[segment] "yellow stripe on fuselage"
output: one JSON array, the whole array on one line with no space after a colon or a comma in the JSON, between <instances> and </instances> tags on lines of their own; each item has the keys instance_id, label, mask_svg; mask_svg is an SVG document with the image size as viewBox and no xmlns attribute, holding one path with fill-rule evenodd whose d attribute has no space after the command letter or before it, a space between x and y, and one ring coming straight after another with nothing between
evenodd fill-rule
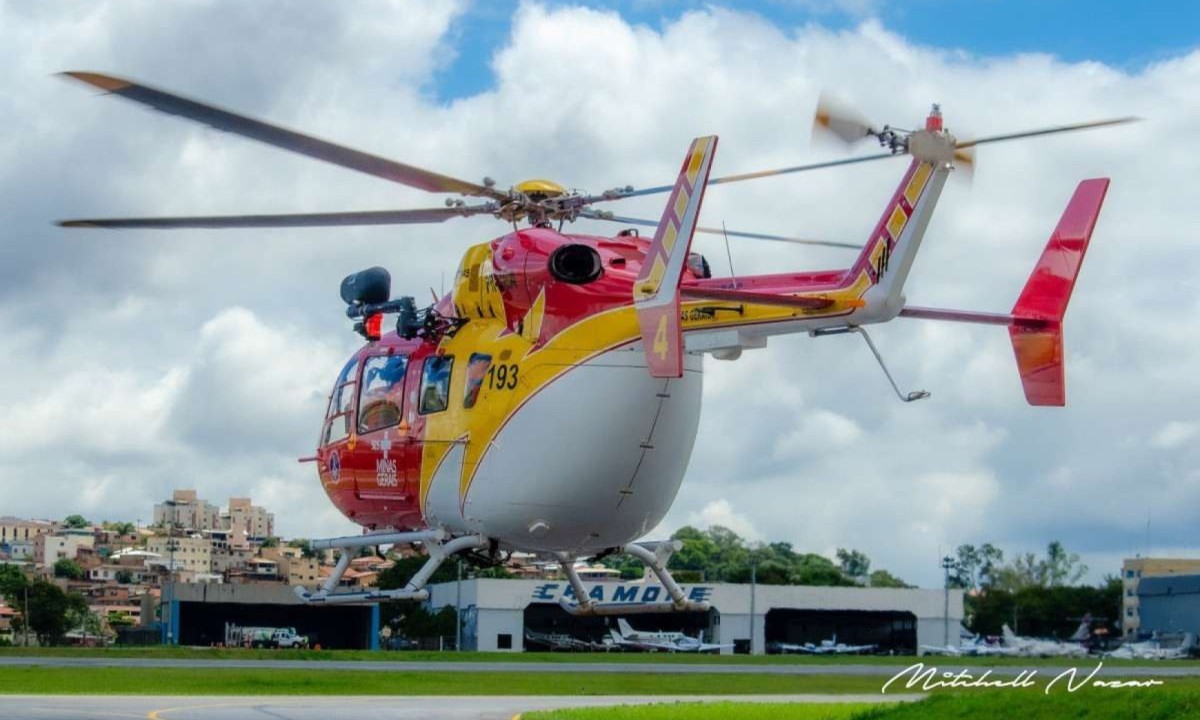
<instances>
[{"instance_id":1,"label":"yellow stripe on fuselage","mask_svg":"<svg viewBox=\"0 0 1200 720\"><path fill-rule=\"evenodd\" d=\"M465 441L463 464L459 474L459 502L465 500L479 462L502 428L526 401L566 371L605 351L635 340L640 336L634 307L623 306L588 317L563 330L538 348L527 336L504 332L504 326L496 322L472 320L453 337L442 340L441 351L455 357L448 410L427 416L420 480L420 503L424 508L435 472L452 448L454 441ZM474 407L467 410L463 406L469 359L474 352L492 355L492 365L517 366L516 387L490 388L485 378Z\"/></svg>"}]
</instances>

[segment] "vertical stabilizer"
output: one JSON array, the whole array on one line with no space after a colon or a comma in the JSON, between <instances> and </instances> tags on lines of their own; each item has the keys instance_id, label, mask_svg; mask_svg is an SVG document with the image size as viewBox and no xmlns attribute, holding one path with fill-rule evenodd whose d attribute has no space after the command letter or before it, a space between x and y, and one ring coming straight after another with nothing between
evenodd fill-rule
<instances>
[{"instance_id":1,"label":"vertical stabilizer","mask_svg":"<svg viewBox=\"0 0 1200 720\"><path fill-rule=\"evenodd\" d=\"M1012 310L1015 321L1008 329L1027 401L1034 406L1065 406L1065 381L1062 321L1109 185L1107 177L1082 181L1076 190Z\"/></svg>"},{"instance_id":2,"label":"vertical stabilizer","mask_svg":"<svg viewBox=\"0 0 1200 720\"><path fill-rule=\"evenodd\" d=\"M682 336L681 332L679 286L698 217L717 144L717 136L695 138L690 146L633 289L633 296L650 374L654 377L682 377Z\"/></svg>"}]
</instances>

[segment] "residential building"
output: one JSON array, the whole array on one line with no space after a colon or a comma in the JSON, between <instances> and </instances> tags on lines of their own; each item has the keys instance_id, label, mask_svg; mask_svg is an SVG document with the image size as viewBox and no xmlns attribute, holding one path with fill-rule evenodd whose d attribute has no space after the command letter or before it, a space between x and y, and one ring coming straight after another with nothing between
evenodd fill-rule
<instances>
[{"instance_id":1,"label":"residential building","mask_svg":"<svg viewBox=\"0 0 1200 720\"><path fill-rule=\"evenodd\" d=\"M55 527L52 522L41 520L27 520L3 515L0 519L0 545L8 545L20 542L30 542L39 535L52 533Z\"/></svg>"},{"instance_id":2,"label":"residential building","mask_svg":"<svg viewBox=\"0 0 1200 720\"><path fill-rule=\"evenodd\" d=\"M218 507L198 498L195 490L175 490L171 499L154 506L154 524L162 527L196 531L212 530L220 527L221 514Z\"/></svg>"},{"instance_id":3,"label":"residential building","mask_svg":"<svg viewBox=\"0 0 1200 720\"><path fill-rule=\"evenodd\" d=\"M29 561L33 559L35 554L36 546L35 540L18 540L5 545L9 559L15 561Z\"/></svg>"},{"instance_id":4,"label":"residential building","mask_svg":"<svg viewBox=\"0 0 1200 720\"><path fill-rule=\"evenodd\" d=\"M266 538L274 535L274 516L262 507L253 505L250 498L230 498L228 510L227 521L223 526L230 531L229 541L231 546L239 546L244 544L243 539L247 542L260 542Z\"/></svg>"},{"instance_id":5,"label":"residential building","mask_svg":"<svg viewBox=\"0 0 1200 720\"><path fill-rule=\"evenodd\" d=\"M319 581L319 561L315 558L305 558L300 548L282 547L264 548L259 552L262 558L276 561L278 576L290 585L316 585Z\"/></svg>"},{"instance_id":6,"label":"residential building","mask_svg":"<svg viewBox=\"0 0 1200 720\"><path fill-rule=\"evenodd\" d=\"M1142 627L1139 594L1139 586L1142 578L1200 573L1200 559L1168 558L1135 558L1123 560L1122 567L1123 592L1122 599L1122 628L1124 637L1136 637Z\"/></svg>"},{"instance_id":7,"label":"residential building","mask_svg":"<svg viewBox=\"0 0 1200 720\"><path fill-rule=\"evenodd\" d=\"M91 532L81 533L66 531L61 531L58 533L37 535L34 541L34 562L40 568L51 568L59 559L75 559L81 547L94 548L94 537Z\"/></svg>"},{"instance_id":8,"label":"residential building","mask_svg":"<svg viewBox=\"0 0 1200 720\"><path fill-rule=\"evenodd\" d=\"M161 557L156 561L148 561L148 564L160 564L174 571L184 571L195 574L208 574L212 572L212 544L210 540L201 536L179 537L155 536L147 540L146 550Z\"/></svg>"},{"instance_id":9,"label":"residential building","mask_svg":"<svg viewBox=\"0 0 1200 720\"><path fill-rule=\"evenodd\" d=\"M212 556L212 573L227 575L232 571L243 571L255 556L254 551L248 547L239 548L227 547L222 550L214 548Z\"/></svg>"}]
</instances>

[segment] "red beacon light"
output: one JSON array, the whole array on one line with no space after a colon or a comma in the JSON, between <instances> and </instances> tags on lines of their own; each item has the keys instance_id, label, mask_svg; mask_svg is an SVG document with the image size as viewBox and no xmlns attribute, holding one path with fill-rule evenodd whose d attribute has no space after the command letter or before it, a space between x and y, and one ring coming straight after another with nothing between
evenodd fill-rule
<instances>
[{"instance_id":1,"label":"red beacon light","mask_svg":"<svg viewBox=\"0 0 1200 720\"><path fill-rule=\"evenodd\" d=\"M940 132L943 128L942 116L940 110L940 105L933 104L931 111L926 121L925 130L932 132Z\"/></svg>"},{"instance_id":2,"label":"red beacon light","mask_svg":"<svg viewBox=\"0 0 1200 720\"><path fill-rule=\"evenodd\" d=\"M364 334L369 341L377 341L381 338L382 332L382 325L383 313L376 313L369 316L364 323Z\"/></svg>"}]
</instances>

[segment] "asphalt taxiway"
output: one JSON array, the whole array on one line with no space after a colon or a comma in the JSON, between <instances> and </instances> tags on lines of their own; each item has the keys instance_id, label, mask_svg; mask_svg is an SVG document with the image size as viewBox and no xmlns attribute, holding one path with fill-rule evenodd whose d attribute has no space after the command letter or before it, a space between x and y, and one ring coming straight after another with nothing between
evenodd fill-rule
<instances>
[{"instance_id":1,"label":"asphalt taxiway","mask_svg":"<svg viewBox=\"0 0 1200 720\"><path fill-rule=\"evenodd\" d=\"M46 696L12 695L0 697L0 720L128 720L132 718L151 720L327 720L331 718L369 717L373 720L509 720L519 713L570 707L602 707L618 705L732 700L741 702L796 703L900 702L921 699L921 695L871 695L668 696L489 696L485 697L407 696L296 696L274 697L120 696Z\"/></svg>"}]
</instances>

